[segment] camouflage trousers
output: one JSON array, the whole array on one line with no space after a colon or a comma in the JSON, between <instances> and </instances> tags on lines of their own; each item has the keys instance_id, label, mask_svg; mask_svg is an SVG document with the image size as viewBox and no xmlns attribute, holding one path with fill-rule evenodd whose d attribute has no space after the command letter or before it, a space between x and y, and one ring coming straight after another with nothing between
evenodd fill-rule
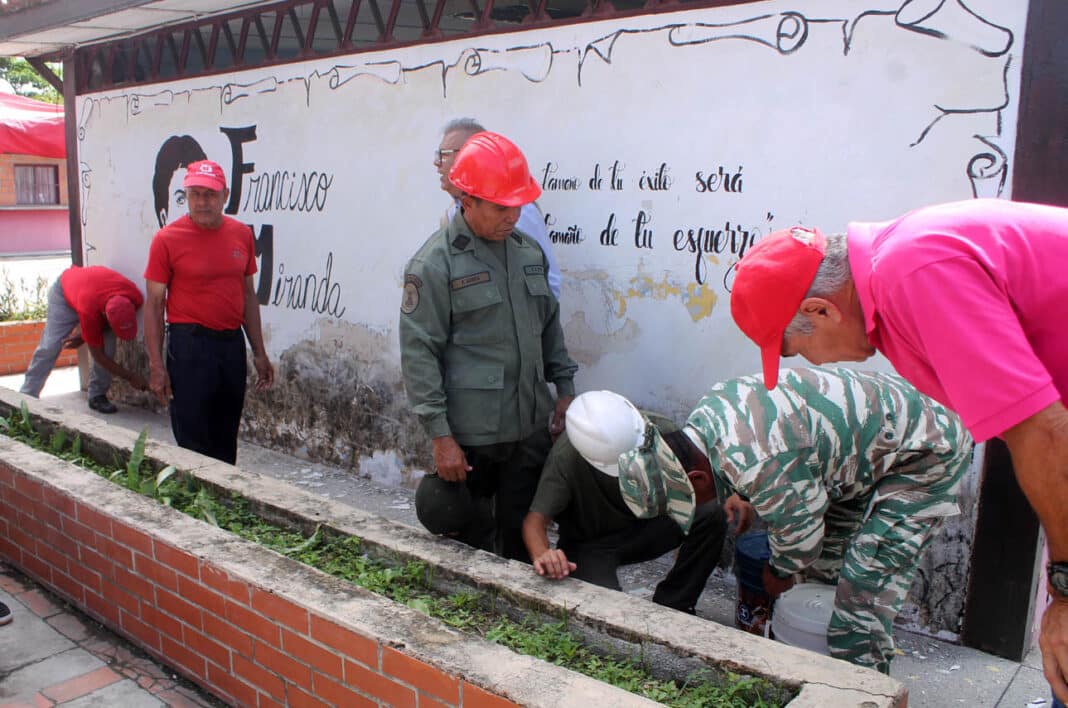
<instances>
[{"instance_id":1,"label":"camouflage trousers","mask_svg":"<svg viewBox=\"0 0 1068 708\"><path fill-rule=\"evenodd\" d=\"M925 518L915 504L886 500L875 505L870 515L865 520L866 502L862 499L857 507L831 505L825 516L825 534L821 558L804 571L807 578L837 586L835 605L827 633L828 645L832 656L888 674L894 650L892 626L907 596L922 554L943 523L941 517Z\"/></svg>"}]
</instances>

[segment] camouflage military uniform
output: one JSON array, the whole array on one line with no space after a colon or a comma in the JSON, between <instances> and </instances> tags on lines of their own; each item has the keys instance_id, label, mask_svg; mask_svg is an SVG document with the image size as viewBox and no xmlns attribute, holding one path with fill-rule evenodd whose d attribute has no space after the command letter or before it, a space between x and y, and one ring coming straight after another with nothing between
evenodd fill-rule
<instances>
[{"instance_id":1,"label":"camouflage military uniform","mask_svg":"<svg viewBox=\"0 0 1068 708\"><path fill-rule=\"evenodd\" d=\"M547 382L554 381L558 396L573 395L576 364L568 357L559 320L559 306L546 281L546 259L536 243L517 231L502 242L491 243L474 235L459 212L448 225L431 236L407 264L399 327L403 379L412 407L431 437L452 436L463 449L468 462L474 468L467 481L473 496L496 497L495 513L500 531L496 550L509 558L527 559L520 528L534 493L540 471L552 443L547 427L555 405Z\"/></svg>"},{"instance_id":2,"label":"camouflage military uniform","mask_svg":"<svg viewBox=\"0 0 1068 708\"><path fill-rule=\"evenodd\" d=\"M900 377L887 374L799 369L781 371L777 389L767 391L760 377L741 378L716 385L687 420L686 432L707 452L722 499L735 491L749 499L768 526L772 570L782 577L804 571L811 579L838 584L835 607L828 631L828 642L833 656L888 673L893 651L892 624L909 590L919 558L945 517L959 513L955 495L972 456L973 442L956 415L919 393Z\"/></svg>"}]
</instances>

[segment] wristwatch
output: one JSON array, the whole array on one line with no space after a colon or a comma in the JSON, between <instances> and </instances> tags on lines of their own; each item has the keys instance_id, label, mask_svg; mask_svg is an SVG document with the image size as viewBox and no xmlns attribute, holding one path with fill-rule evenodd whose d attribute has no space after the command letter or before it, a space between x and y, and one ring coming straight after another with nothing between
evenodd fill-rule
<instances>
[{"instance_id":1,"label":"wristwatch","mask_svg":"<svg viewBox=\"0 0 1068 708\"><path fill-rule=\"evenodd\" d=\"M1053 591L1063 597L1068 598L1068 562L1050 562L1047 567L1047 576L1049 584Z\"/></svg>"}]
</instances>

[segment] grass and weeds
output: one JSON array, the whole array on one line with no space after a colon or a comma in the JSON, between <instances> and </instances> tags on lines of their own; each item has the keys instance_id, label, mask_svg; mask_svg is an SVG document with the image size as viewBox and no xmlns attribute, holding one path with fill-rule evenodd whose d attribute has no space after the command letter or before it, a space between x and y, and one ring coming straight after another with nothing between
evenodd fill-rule
<instances>
[{"instance_id":1,"label":"grass and weeds","mask_svg":"<svg viewBox=\"0 0 1068 708\"><path fill-rule=\"evenodd\" d=\"M754 706L771 708L786 704L793 694L763 679L739 676L728 672L699 671L684 682L656 679L643 662L594 653L568 626L566 617L554 623L534 620L515 621L493 610L487 597L473 592L445 595L432 588L430 568L422 562L409 562L400 566L389 566L365 553L359 538L339 535L318 526L309 537L261 518L255 512L244 497L217 497L191 477L179 474L170 466L155 473L146 462L144 452L148 429L140 434L127 461L116 457L111 465L102 464L83 453L80 438L69 439L64 431L58 430L45 440L35 429L26 405L0 421L0 432L90 470L125 487L327 573L343 579L429 615L458 630L471 633L520 653L550 662L661 703L682 708L740 708Z\"/></svg>"}]
</instances>

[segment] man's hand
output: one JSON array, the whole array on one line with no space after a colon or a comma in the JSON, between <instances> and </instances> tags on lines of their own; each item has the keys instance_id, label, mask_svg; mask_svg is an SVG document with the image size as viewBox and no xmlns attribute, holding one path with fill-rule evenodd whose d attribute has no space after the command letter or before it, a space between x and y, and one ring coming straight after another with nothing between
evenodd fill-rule
<instances>
[{"instance_id":1,"label":"man's hand","mask_svg":"<svg viewBox=\"0 0 1068 708\"><path fill-rule=\"evenodd\" d=\"M1068 703L1068 598L1053 593L1054 600L1046 609L1042 619L1039 643L1041 650L1045 676L1057 698L1063 703Z\"/></svg>"},{"instance_id":2,"label":"man's hand","mask_svg":"<svg viewBox=\"0 0 1068 708\"><path fill-rule=\"evenodd\" d=\"M735 526L733 533L739 535L747 531L751 524L754 513L754 508L749 502L745 501L736 493L730 496L722 506L727 516L728 524Z\"/></svg>"},{"instance_id":3,"label":"man's hand","mask_svg":"<svg viewBox=\"0 0 1068 708\"><path fill-rule=\"evenodd\" d=\"M150 372L149 387L162 405L166 405L173 396L169 376L165 368L159 367L151 367Z\"/></svg>"},{"instance_id":4,"label":"man's hand","mask_svg":"<svg viewBox=\"0 0 1068 708\"><path fill-rule=\"evenodd\" d=\"M453 482L465 481L467 477L467 472L471 471L472 467L468 465L462 449L450 435L432 439L435 469L439 477L446 481Z\"/></svg>"},{"instance_id":5,"label":"man's hand","mask_svg":"<svg viewBox=\"0 0 1068 708\"><path fill-rule=\"evenodd\" d=\"M261 354L254 356L253 360L258 376L255 388L258 391L264 391L272 386L274 379L274 370L265 351Z\"/></svg>"},{"instance_id":6,"label":"man's hand","mask_svg":"<svg viewBox=\"0 0 1068 708\"><path fill-rule=\"evenodd\" d=\"M136 390L141 391L145 391L149 390L149 383L139 374L135 373L131 373L127 378L128 383Z\"/></svg>"},{"instance_id":7,"label":"man's hand","mask_svg":"<svg viewBox=\"0 0 1068 708\"><path fill-rule=\"evenodd\" d=\"M566 411L575 396L562 396L556 400L554 411L550 423L550 431L551 435L554 440L564 431L566 422Z\"/></svg>"},{"instance_id":8,"label":"man's hand","mask_svg":"<svg viewBox=\"0 0 1068 708\"><path fill-rule=\"evenodd\" d=\"M577 568L576 564L568 560L565 553L562 550L550 548L533 560L533 566L538 575L546 576L552 579L561 579L566 577Z\"/></svg>"},{"instance_id":9,"label":"man's hand","mask_svg":"<svg viewBox=\"0 0 1068 708\"><path fill-rule=\"evenodd\" d=\"M765 563L763 567L763 582L765 591L772 600L788 590L794 585L795 581L794 575L786 578L781 578L777 576L772 572L770 563Z\"/></svg>"},{"instance_id":10,"label":"man's hand","mask_svg":"<svg viewBox=\"0 0 1068 708\"><path fill-rule=\"evenodd\" d=\"M62 349L76 349L82 345L84 341L79 330L75 329L68 337L63 340L62 345Z\"/></svg>"}]
</instances>

